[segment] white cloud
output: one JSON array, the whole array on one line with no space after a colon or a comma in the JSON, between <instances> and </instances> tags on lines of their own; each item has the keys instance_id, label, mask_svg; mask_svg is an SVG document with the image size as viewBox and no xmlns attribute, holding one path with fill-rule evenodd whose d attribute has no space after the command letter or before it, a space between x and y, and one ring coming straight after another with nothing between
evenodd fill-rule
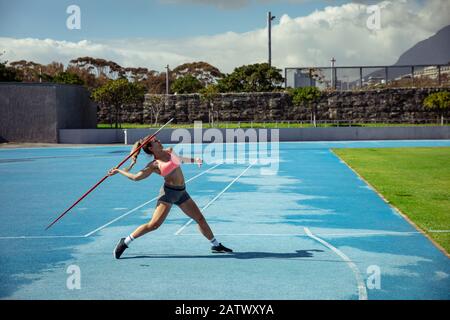
<instances>
[{"instance_id":1,"label":"white cloud","mask_svg":"<svg viewBox=\"0 0 450 320\"><path fill-rule=\"evenodd\" d=\"M366 26L368 15L366 11L367 5L359 3L372 1L357 1L338 6L329 6L322 10L318 10L305 17L291 17L285 13L273 26L272 35L272 64L280 68L313 65L328 65L331 57L336 57L338 65L379 65L395 63L400 54L418 42L432 35L441 28L450 23L450 1L428 0L421 5L416 1L399 0L381 2L381 29L377 31L369 31ZM141 66L162 71L167 63L173 67L185 62L205 60L225 72L231 72L235 67L245 64L267 61L267 29L260 29L243 33L229 32L212 36L202 36L175 40L127 39L96 42L88 41L73 42L50 40L0 38L0 51L6 50L6 59L10 61L24 59L44 63L59 61L66 63L71 59L86 55L113 60L124 66Z\"/></svg>"}]
</instances>

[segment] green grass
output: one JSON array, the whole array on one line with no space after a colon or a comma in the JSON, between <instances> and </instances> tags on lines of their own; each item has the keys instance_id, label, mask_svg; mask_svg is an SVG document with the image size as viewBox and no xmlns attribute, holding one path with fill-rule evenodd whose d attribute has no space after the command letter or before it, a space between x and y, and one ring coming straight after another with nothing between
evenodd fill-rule
<instances>
[{"instance_id":1,"label":"green grass","mask_svg":"<svg viewBox=\"0 0 450 320\"><path fill-rule=\"evenodd\" d=\"M242 123L235 122L231 123L219 122L212 127L217 128L229 128L233 129L238 128L308 128L313 127L312 124L306 122L302 123L274 122L240 122ZM409 126L436 126L439 124L407 124L385 123L354 123L350 126L357 127L376 127ZM145 128L158 128L163 124L154 125L148 124L122 123L122 129ZM318 127L347 127L351 125L347 123L336 124L328 123L318 124ZM193 123L189 123L187 124L170 124L167 128L193 128ZM96 128L103 129L108 129L112 127L108 124L98 124ZM211 128L211 126L207 123L203 123L203 128Z\"/></svg>"},{"instance_id":2,"label":"green grass","mask_svg":"<svg viewBox=\"0 0 450 320\"><path fill-rule=\"evenodd\" d=\"M450 233L432 233L427 230L450 230L450 147L421 147L419 148L394 148L362 149L334 149L333 151L365 179L393 205L399 209L448 252L450 252Z\"/></svg>"}]
</instances>

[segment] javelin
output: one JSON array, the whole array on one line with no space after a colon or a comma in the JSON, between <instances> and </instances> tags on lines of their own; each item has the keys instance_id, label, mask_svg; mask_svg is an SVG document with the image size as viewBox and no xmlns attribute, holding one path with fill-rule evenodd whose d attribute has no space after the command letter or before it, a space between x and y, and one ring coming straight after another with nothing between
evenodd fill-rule
<instances>
[{"instance_id":1,"label":"javelin","mask_svg":"<svg viewBox=\"0 0 450 320\"><path fill-rule=\"evenodd\" d=\"M47 230L59 220L68 212L82 200L99 185L110 176L108 174L104 177L96 184L90 189L80 198L71 206L49 225L47 226L45 230ZM172 118L167 122L153 134L149 137L145 139L143 143L131 153L121 162L115 167L117 169L122 166L125 162L137 152L145 145L154 137L166 126L173 121L173 118Z\"/></svg>"}]
</instances>

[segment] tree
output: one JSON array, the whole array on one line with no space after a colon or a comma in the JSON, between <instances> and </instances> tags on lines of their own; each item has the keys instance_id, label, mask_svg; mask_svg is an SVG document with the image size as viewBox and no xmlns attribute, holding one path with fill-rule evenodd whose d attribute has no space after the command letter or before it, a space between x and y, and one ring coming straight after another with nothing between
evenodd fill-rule
<instances>
[{"instance_id":1,"label":"tree","mask_svg":"<svg viewBox=\"0 0 450 320\"><path fill-rule=\"evenodd\" d=\"M51 63L42 67L42 73L46 73L45 74L50 76L53 77L60 73L64 72L64 66L62 63L53 61L55 62L53 62Z\"/></svg>"},{"instance_id":2,"label":"tree","mask_svg":"<svg viewBox=\"0 0 450 320\"><path fill-rule=\"evenodd\" d=\"M146 68L139 67L137 68L129 67L123 69L124 73L124 76L131 81L136 82L142 82L148 79L149 77L157 74L157 72L153 70L150 70L150 71Z\"/></svg>"},{"instance_id":3,"label":"tree","mask_svg":"<svg viewBox=\"0 0 450 320\"><path fill-rule=\"evenodd\" d=\"M450 92L446 91L442 91L444 92L439 92L433 93L429 95L425 98L424 103L425 108L432 110L436 110L439 113L441 121L441 127L444 123L444 117L445 111L449 109L450 107Z\"/></svg>"},{"instance_id":4,"label":"tree","mask_svg":"<svg viewBox=\"0 0 450 320\"><path fill-rule=\"evenodd\" d=\"M14 68L7 66L8 61L3 61L5 62L0 62L0 82L13 82L20 81L17 74L16 70ZM0 54L0 56L2 55L4 54Z\"/></svg>"},{"instance_id":5,"label":"tree","mask_svg":"<svg viewBox=\"0 0 450 320\"><path fill-rule=\"evenodd\" d=\"M198 79L193 76L189 74L179 78L174 81L171 87L171 91L176 93L183 94L196 93L203 88L202 84Z\"/></svg>"},{"instance_id":6,"label":"tree","mask_svg":"<svg viewBox=\"0 0 450 320\"><path fill-rule=\"evenodd\" d=\"M58 74L64 72L64 64L57 62L53 62L47 65L41 65L43 64L33 62L33 61L20 60L18 61L14 61L10 63L11 67L15 69L18 77L21 81L28 82L52 82L54 77Z\"/></svg>"},{"instance_id":7,"label":"tree","mask_svg":"<svg viewBox=\"0 0 450 320\"><path fill-rule=\"evenodd\" d=\"M173 69L172 72L177 79L183 77L187 75L191 75L201 82L202 86L205 87L212 84L216 84L218 80L224 76L219 69L205 62L201 61L199 62L185 63Z\"/></svg>"},{"instance_id":8,"label":"tree","mask_svg":"<svg viewBox=\"0 0 450 320\"><path fill-rule=\"evenodd\" d=\"M34 61L18 60L20 61L16 61L10 62L10 66L16 70L17 74L21 81L26 82L39 82L42 74L42 71L43 65L33 62Z\"/></svg>"},{"instance_id":9,"label":"tree","mask_svg":"<svg viewBox=\"0 0 450 320\"><path fill-rule=\"evenodd\" d=\"M53 77L52 82L56 83L67 84L83 85L85 84L84 82L77 74L69 72L62 72Z\"/></svg>"},{"instance_id":10,"label":"tree","mask_svg":"<svg viewBox=\"0 0 450 320\"><path fill-rule=\"evenodd\" d=\"M214 126L214 116L215 112L214 107L214 102L213 102L218 95L219 94L219 90L217 86L217 85L212 84L200 90L200 98L203 103L207 103L209 112L209 122L211 126ZM217 111L217 119L219 114Z\"/></svg>"},{"instance_id":11,"label":"tree","mask_svg":"<svg viewBox=\"0 0 450 320\"><path fill-rule=\"evenodd\" d=\"M311 120L315 128L317 126L316 121L317 105L318 101L321 97L321 91L316 87L304 87L291 89L288 92L292 99L293 104L297 106L301 106L305 104L310 108L311 112Z\"/></svg>"},{"instance_id":12,"label":"tree","mask_svg":"<svg viewBox=\"0 0 450 320\"><path fill-rule=\"evenodd\" d=\"M149 103L147 104L149 107L151 111L153 117L155 121L154 122L155 126L158 122L159 115L164 106L164 96L160 95L150 95L149 99Z\"/></svg>"},{"instance_id":13,"label":"tree","mask_svg":"<svg viewBox=\"0 0 450 320\"><path fill-rule=\"evenodd\" d=\"M150 93L155 94L165 94L166 92L166 74L167 73L163 72L162 73L158 73L150 75L149 75L148 79L144 80L143 83L147 88ZM170 73L169 83L173 83L174 79L172 73Z\"/></svg>"},{"instance_id":14,"label":"tree","mask_svg":"<svg viewBox=\"0 0 450 320\"><path fill-rule=\"evenodd\" d=\"M284 80L281 74L281 70L269 65L266 63L246 65L234 69L232 73L226 76L218 81L218 87L221 92L270 92L280 88Z\"/></svg>"},{"instance_id":15,"label":"tree","mask_svg":"<svg viewBox=\"0 0 450 320\"><path fill-rule=\"evenodd\" d=\"M94 74L91 73L87 70L74 65L69 65L66 70L66 72L70 73L75 74L82 80L88 89L93 89L98 87L101 85L97 80Z\"/></svg>"},{"instance_id":16,"label":"tree","mask_svg":"<svg viewBox=\"0 0 450 320\"><path fill-rule=\"evenodd\" d=\"M107 80L111 79L115 80L124 77L125 71L120 65L114 62L103 59L99 59L87 56L85 57L81 57L71 60L70 63L72 66L76 66L80 68L85 69L90 72L94 74L96 78L101 79L107 79Z\"/></svg>"},{"instance_id":17,"label":"tree","mask_svg":"<svg viewBox=\"0 0 450 320\"><path fill-rule=\"evenodd\" d=\"M145 89L142 85L135 83L131 83L126 79L118 79L116 80L110 80L104 85L96 89L92 93L92 98L97 102L104 107L110 106L115 117L115 128L118 128L121 123L120 112L123 108L124 105L142 102L144 98Z\"/></svg>"}]
</instances>

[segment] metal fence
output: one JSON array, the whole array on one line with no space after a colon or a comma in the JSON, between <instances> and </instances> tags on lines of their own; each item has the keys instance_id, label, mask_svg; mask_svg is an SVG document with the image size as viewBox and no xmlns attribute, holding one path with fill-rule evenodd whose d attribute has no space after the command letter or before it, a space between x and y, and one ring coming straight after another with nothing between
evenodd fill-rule
<instances>
[{"instance_id":1,"label":"metal fence","mask_svg":"<svg viewBox=\"0 0 450 320\"><path fill-rule=\"evenodd\" d=\"M408 120L378 120L376 119L368 121L354 120L316 120L316 127L381 127L414 126L440 126L441 124L440 119L431 119L414 119L414 121ZM245 128L292 128L313 127L311 120L274 120L272 121L224 121L214 122L214 124L207 123L203 123L202 126L204 129L211 128L220 128L224 129ZM138 127L125 124L122 128L157 128L161 124L156 125L154 124L142 125ZM193 128L193 123L187 124L177 124L167 126L170 128ZM443 126L450 126L449 119L444 119Z\"/></svg>"},{"instance_id":2,"label":"metal fence","mask_svg":"<svg viewBox=\"0 0 450 320\"><path fill-rule=\"evenodd\" d=\"M295 88L300 87L314 86L323 89L337 90L341 91L350 90L386 88L421 87L431 87L450 86L450 64L444 65L416 65L394 66L356 66L334 67L311 67L285 68L285 87Z\"/></svg>"}]
</instances>

